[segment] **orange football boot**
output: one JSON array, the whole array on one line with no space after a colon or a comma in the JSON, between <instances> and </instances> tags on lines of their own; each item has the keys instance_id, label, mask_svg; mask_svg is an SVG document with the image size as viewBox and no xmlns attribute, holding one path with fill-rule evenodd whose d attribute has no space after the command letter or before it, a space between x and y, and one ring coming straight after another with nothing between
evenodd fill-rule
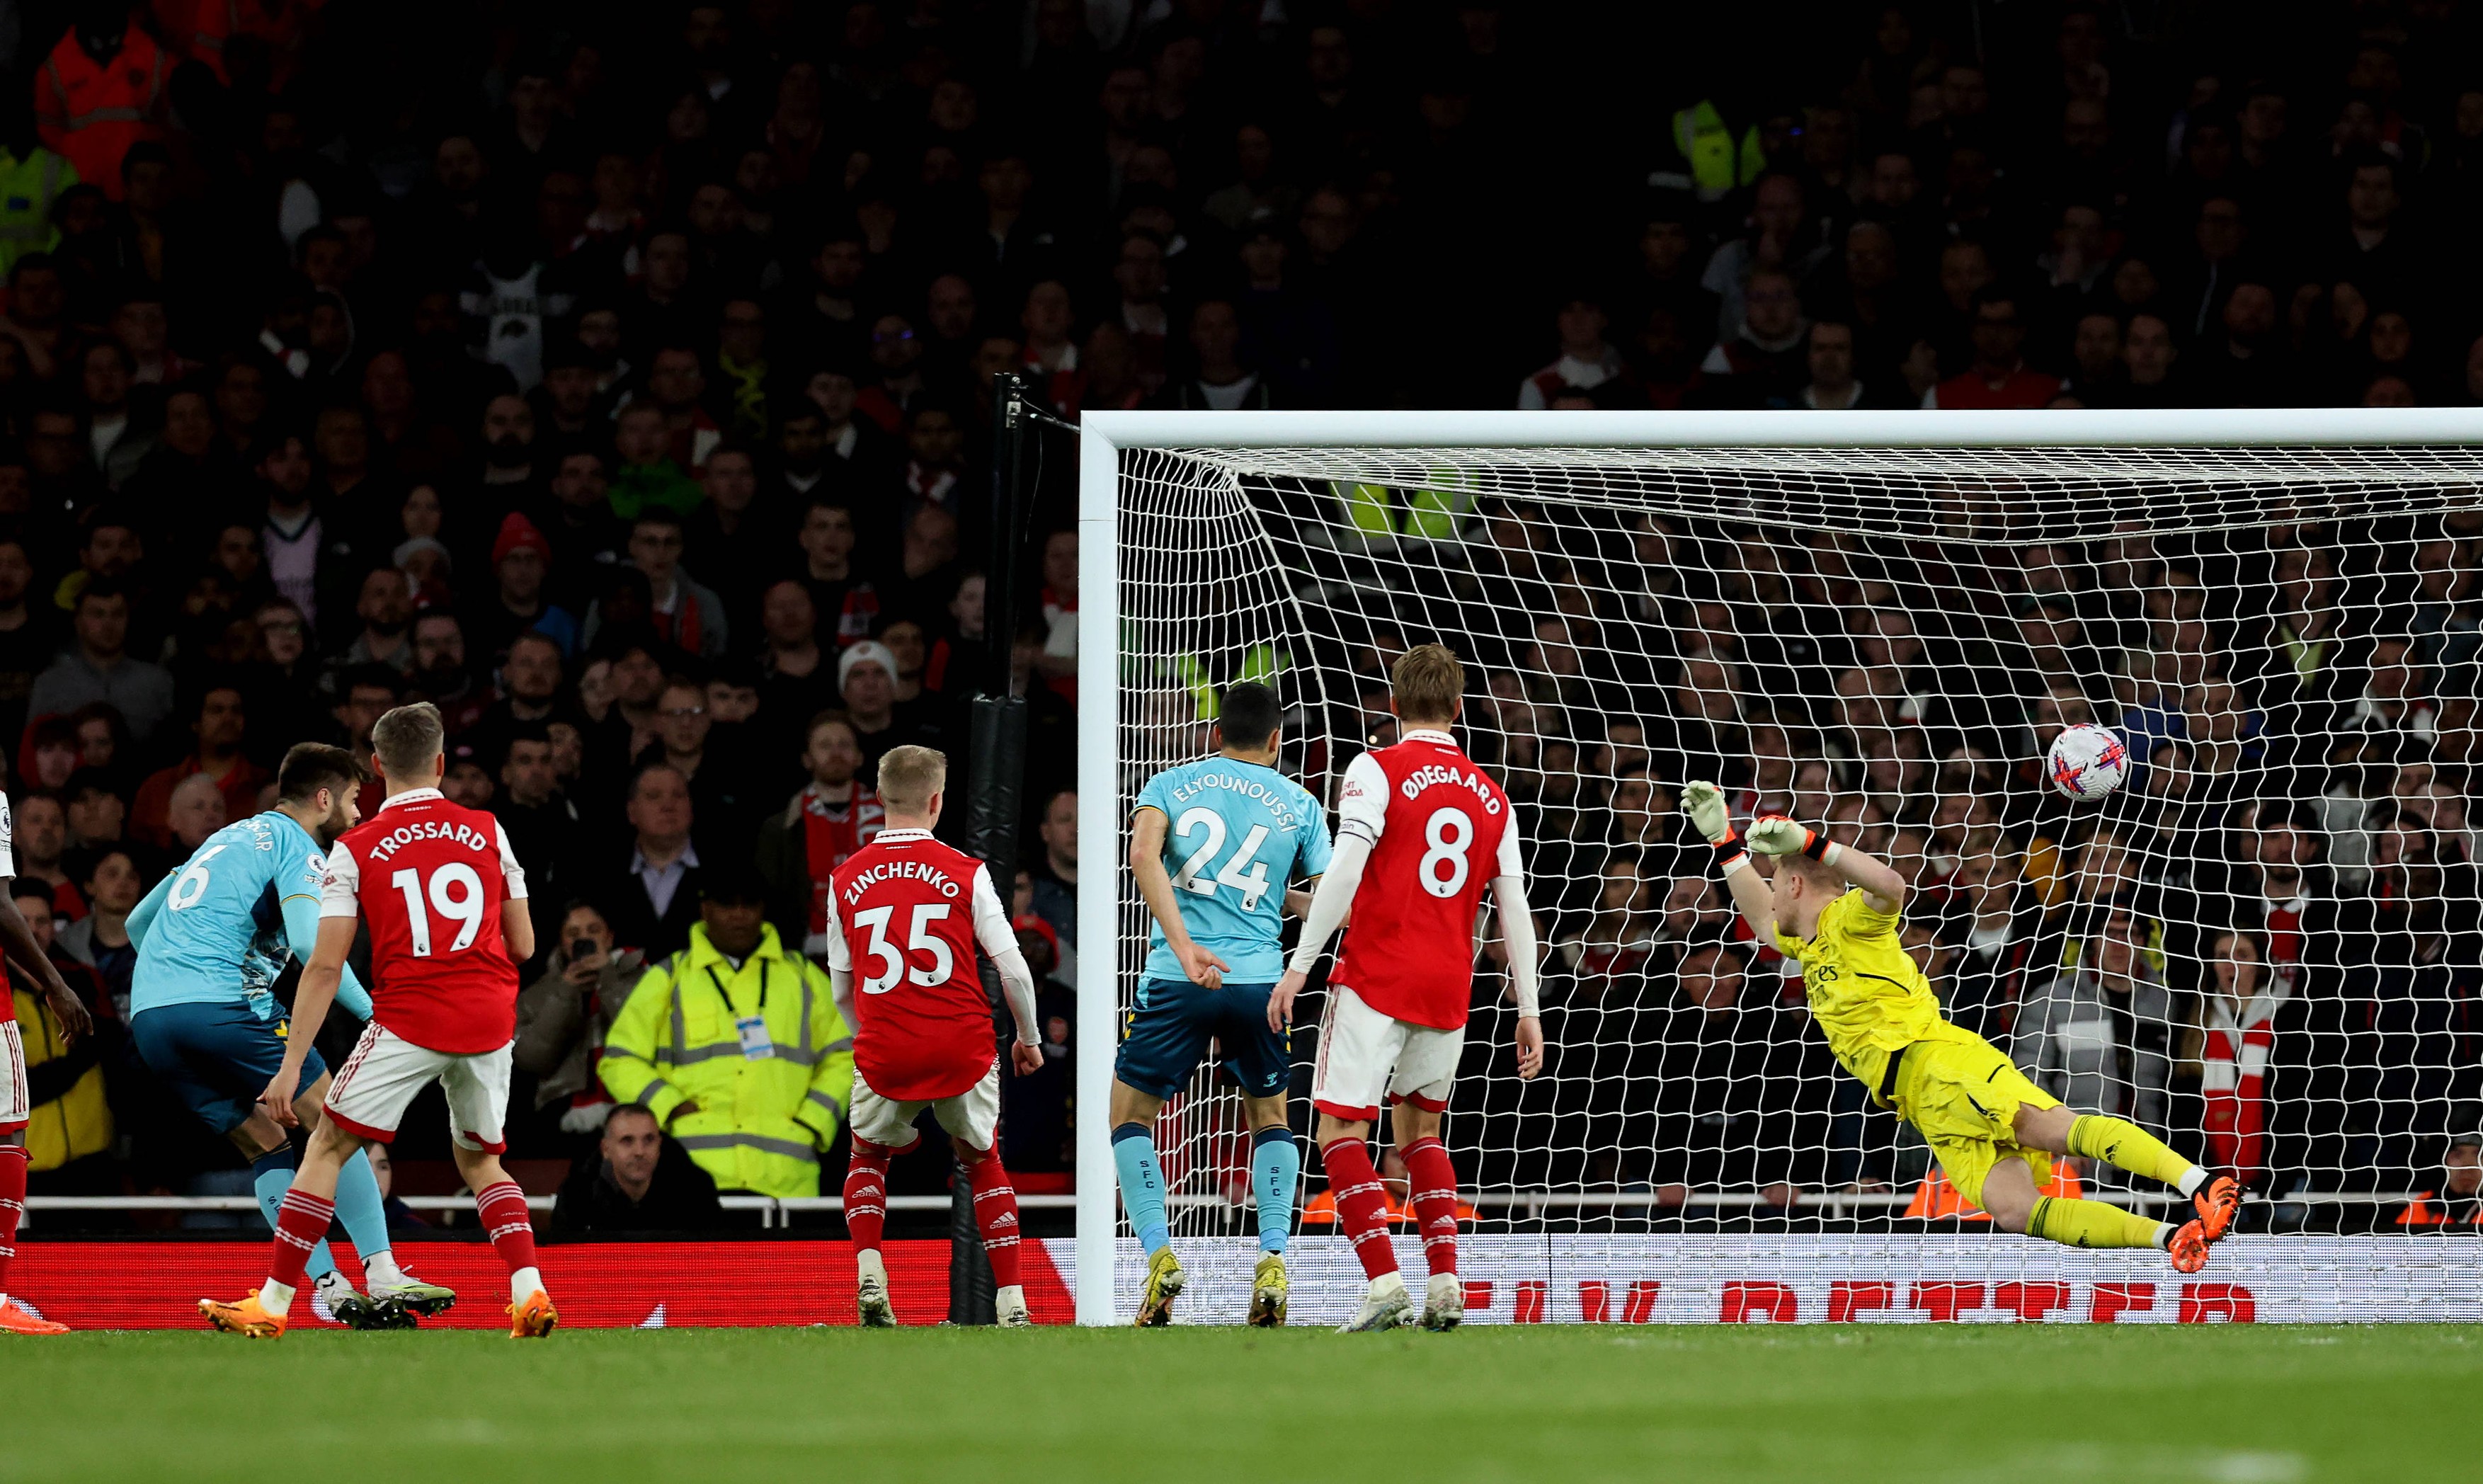
<instances>
[{"instance_id":1,"label":"orange football boot","mask_svg":"<svg viewBox=\"0 0 2483 1484\"><path fill-rule=\"evenodd\" d=\"M550 1334L559 1320L551 1301L544 1290L538 1288L521 1303L513 1303L506 1311L512 1317L511 1338L542 1338Z\"/></svg>"},{"instance_id":2,"label":"orange football boot","mask_svg":"<svg viewBox=\"0 0 2483 1484\"><path fill-rule=\"evenodd\" d=\"M2195 1274L2204 1267L2208 1255L2208 1240L2203 1221L2194 1219L2182 1225L2170 1241L2167 1251L2174 1270L2183 1274Z\"/></svg>"},{"instance_id":3,"label":"orange football boot","mask_svg":"<svg viewBox=\"0 0 2483 1484\"><path fill-rule=\"evenodd\" d=\"M29 1335L53 1335L69 1333L69 1326L39 1317L25 1310L13 1301L0 1301L0 1333Z\"/></svg>"},{"instance_id":4,"label":"orange football boot","mask_svg":"<svg viewBox=\"0 0 2483 1484\"><path fill-rule=\"evenodd\" d=\"M2241 1200L2241 1186L2230 1177L2217 1177L2193 1196L2203 1241L2214 1243L2229 1233L2236 1217Z\"/></svg>"},{"instance_id":5,"label":"orange football boot","mask_svg":"<svg viewBox=\"0 0 2483 1484\"><path fill-rule=\"evenodd\" d=\"M240 1300L229 1304L204 1299L198 1302L200 1311L215 1329L254 1338L279 1338L284 1334L288 1323L286 1316L270 1313L264 1310L256 1293L253 1293Z\"/></svg>"}]
</instances>

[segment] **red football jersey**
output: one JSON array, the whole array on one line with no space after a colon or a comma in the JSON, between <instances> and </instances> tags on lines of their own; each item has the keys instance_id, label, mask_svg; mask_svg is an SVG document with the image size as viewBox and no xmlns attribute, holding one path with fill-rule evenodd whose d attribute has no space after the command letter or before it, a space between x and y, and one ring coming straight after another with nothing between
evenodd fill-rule
<instances>
[{"instance_id":1,"label":"red football jersey","mask_svg":"<svg viewBox=\"0 0 2483 1484\"><path fill-rule=\"evenodd\" d=\"M1016 938L983 863L918 829L885 829L835 869L828 912L828 962L832 972L855 978L855 1070L873 1091L894 1101L932 1100L964 1094L984 1077L996 1060L995 1020L976 960L977 946L992 957L1016 945Z\"/></svg>"},{"instance_id":2,"label":"red football jersey","mask_svg":"<svg viewBox=\"0 0 2483 1484\"><path fill-rule=\"evenodd\" d=\"M1440 1029L1461 1028L1469 1018L1478 905L1490 879L1521 874L1518 835L1505 792L1442 731L1417 729L1391 747L1361 755L1348 768L1339 801L1338 838L1354 834L1374 842L1329 983L1349 988L1372 1008L1400 1020Z\"/></svg>"},{"instance_id":3,"label":"red football jersey","mask_svg":"<svg viewBox=\"0 0 2483 1484\"><path fill-rule=\"evenodd\" d=\"M322 893L321 917L364 917L371 933L371 993L375 1021L410 1043L436 1051L468 1055L495 1050L513 1042L519 978L502 938L502 903L527 897L523 872L493 814L450 803L436 789L415 789L388 798L375 816L340 836L331 854Z\"/></svg>"}]
</instances>

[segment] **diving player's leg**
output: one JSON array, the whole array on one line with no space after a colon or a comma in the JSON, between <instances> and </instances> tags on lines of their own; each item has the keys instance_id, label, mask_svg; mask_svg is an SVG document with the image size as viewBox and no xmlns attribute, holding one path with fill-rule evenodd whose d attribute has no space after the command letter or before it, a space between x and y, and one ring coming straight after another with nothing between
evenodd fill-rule
<instances>
[{"instance_id":1,"label":"diving player's leg","mask_svg":"<svg viewBox=\"0 0 2483 1484\"><path fill-rule=\"evenodd\" d=\"M1364 1269L1369 1284L1359 1312L1345 1328L1349 1331L1391 1329L1413 1322L1415 1314L1391 1245L1385 1193L1367 1143L1410 1027L1365 1005L1350 989L1331 985L1323 1017L1314 1075L1313 1103L1319 1115L1317 1138L1338 1220Z\"/></svg>"},{"instance_id":2,"label":"diving player's leg","mask_svg":"<svg viewBox=\"0 0 2483 1484\"><path fill-rule=\"evenodd\" d=\"M1423 1242L1428 1276L1420 1323L1438 1332L1453 1329L1462 1322L1462 1285L1456 1271L1457 1181L1441 1131L1463 1039L1461 1031L1408 1026L1390 1088L1394 1139L1408 1175L1409 1199Z\"/></svg>"},{"instance_id":3,"label":"diving player's leg","mask_svg":"<svg viewBox=\"0 0 2483 1484\"><path fill-rule=\"evenodd\" d=\"M1188 1278L1170 1245L1164 1183L1153 1134L1161 1106L1183 1089L1203 1055L1212 1030L1205 1014L1207 991L1185 980L1149 979L1141 984L1125 1037L1117 1052L1110 1111L1111 1144L1124 1208L1149 1260L1135 1321L1141 1328L1169 1324L1172 1305Z\"/></svg>"},{"instance_id":4,"label":"diving player's leg","mask_svg":"<svg viewBox=\"0 0 2483 1484\"><path fill-rule=\"evenodd\" d=\"M2179 1224L2149 1222L2151 1244L2167 1250L2177 1272L2199 1272L2206 1260L2206 1248L2229 1232L2239 1205L2239 1184L2191 1162L2129 1121L2104 1115L2080 1115L2062 1105L2041 1108L2021 1104L2015 1122L2018 1141L2025 1147L2094 1159L2174 1186L2192 1201L2196 1215ZM2052 1230L2081 1231L2097 1224L2081 1213L2056 1210L2065 1204L2055 1200L2032 1215L2041 1228L2030 1227L2031 1233L2068 1241Z\"/></svg>"}]
</instances>

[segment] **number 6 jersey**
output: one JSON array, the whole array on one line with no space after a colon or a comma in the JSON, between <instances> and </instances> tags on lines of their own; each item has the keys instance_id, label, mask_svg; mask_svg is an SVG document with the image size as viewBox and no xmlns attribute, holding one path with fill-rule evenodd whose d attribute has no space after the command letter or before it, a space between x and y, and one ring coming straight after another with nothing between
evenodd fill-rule
<instances>
[{"instance_id":1,"label":"number 6 jersey","mask_svg":"<svg viewBox=\"0 0 2483 1484\"><path fill-rule=\"evenodd\" d=\"M852 981L856 1026L853 1050L856 1072L872 1091L892 1101L931 1101L965 1094L983 1078L996 1061L995 1019L976 960L977 946L997 961L1017 951L1017 938L983 862L952 848L921 829L886 829L833 871L827 916L828 961L832 973Z\"/></svg>"},{"instance_id":2,"label":"number 6 jersey","mask_svg":"<svg viewBox=\"0 0 2483 1484\"><path fill-rule=\"evenodd\" d=\"M497 1050L513 1041L519 979L502 936L502 903L526 898L525 877L494 815L448 802L437 789L421 788L390 796L371 819L341 835L330 855L321 893L321 918L362 916L370 924L373 1021L409 1043L439 1053L474 1054Z\"/></svg>"},{"instance_id":3,"label":"number 6 jersey","mask_svg":"<svg viewBox=\"0 0 2483 1484\"><path fill-rule=\"evenodd\" d=\"M1367 1006L1396 1020L1440 1029L1462 1029L1470 1009L1477 910L1483 890L1493 877L1521 875L1519 838L1505 793L1443 730L1408 729L1398 744L1359 755L1347 769L1339 801L1339 836L1360 835L1374 846L1352 902L1348 929L1328 982L1352 989Z\"/></svg>"}]
</instances>

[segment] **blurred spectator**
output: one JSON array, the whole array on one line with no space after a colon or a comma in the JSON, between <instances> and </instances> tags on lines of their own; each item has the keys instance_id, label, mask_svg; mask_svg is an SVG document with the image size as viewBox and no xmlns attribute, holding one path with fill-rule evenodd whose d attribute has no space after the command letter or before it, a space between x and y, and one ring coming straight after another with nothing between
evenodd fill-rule
<instances>
[{"instance_id":1,"label":"blurred spectator","mask_svg":"<svg viewBox=\"0 0 2483 1484\"><path fill-rule=\"evenodd\" d=\"M714 1180L677 1140L667 1137L654 1114L642 1103L615 1104L601 1126L598 1155L574 1161L553 1207L549 1228L558 1233L582 1235L623 1232L693 1232L710 1230L723 1223Z\"/></svg>"},{"instance_id":2,"label":"blurred spectator","mask_svg":"<svg viewBox=\"0 0 2483 1484\"><path fill-rule=\"evenodd\" d=\"M211 781L223 797L225 817L235 820L258 811L258 792L271 776L244 755L243 747L247 728L244 697L238 686L218 686L201 693L191 727L196 747L179 761L149 776L140 787L130 808L128 825L131 835L142 843L165 848L170 842L169 816L174 790L185 779L200 775Z\"/></svg>"},{"instance_id":3,"label":"blurred spectator","mask_svg":"<svg viewBox=\"0 0 2483 1484\"><path fill-rule=\"evenodd\" d=\"M605 908L617 942L641 951L651 963L684 948L697 919L701 855L691 836L694 815L688 782L673 767L658 761L638 769L627 794L626 813L630 827L626 868L601 882L590 895Z\"/></svg>"},{"instance_id":4,"label":"blurred spectator","mask_svg":"<svg viewBox=\"0 0 2483 1484\"><path fill-rule=\"evenodd\" d=\"M533 1113L555 1115L558 1131L574 1136L595 1131L613 1107L595 1072L611 1023L646 964L641 952L616 949L610 925L594 906L581 900L564 910L544 973L520 992L513 1057L515 1066L534 1078Z\"/></svg>"},{"instance_id":5,"label":"blurred spectator","mask_svg":"<svg viewBox=\"0 0 2483 1484\"><path fill-rule=\"evenodd\" d=\"M799 943L802 952L816 959L826 953L826 904L831 872L847 858L877 835L884 816L874 788L862 778L864 755L853 724L838 713L821 713L811 722L802 757L811 780L781 811L768 817L758 829L756 863L769 889L769 915L785 941Z\"/></svg>"},{"instance_id":6,"label":"blurred spectator","mask_svg":"<svg viewBox=\"0 0 2483 1484\"><path fill-rule=\"evenodd\" d=\"M2173 1049L2168 1039L2173 1017L2169 994L2145 944L2141 920L2134 913L2117 910L2104 914L2095 935L2081 945L2077 966L2033 992L2016 1019L2014 1058L2052 1094L2070 1105L2127 1117L2149 1128L2165 1128Z\"/></svg>"},{"instance_id":7,"label":"blurred spectator","mask_svg":"<svg viewBox=\"0 0 2483 1484\"><path fill-rule=\"evenodd\" d=\"M99 701L116 708L135 738L148 741L175 707L172 676L159 666L130 656L127 651L131 618L129 597L120 585L107 579L88 582L77 594L72 611L73 644L36 678L27 704L33 716L64 714Z\"/></svg>"}]
</instances>

